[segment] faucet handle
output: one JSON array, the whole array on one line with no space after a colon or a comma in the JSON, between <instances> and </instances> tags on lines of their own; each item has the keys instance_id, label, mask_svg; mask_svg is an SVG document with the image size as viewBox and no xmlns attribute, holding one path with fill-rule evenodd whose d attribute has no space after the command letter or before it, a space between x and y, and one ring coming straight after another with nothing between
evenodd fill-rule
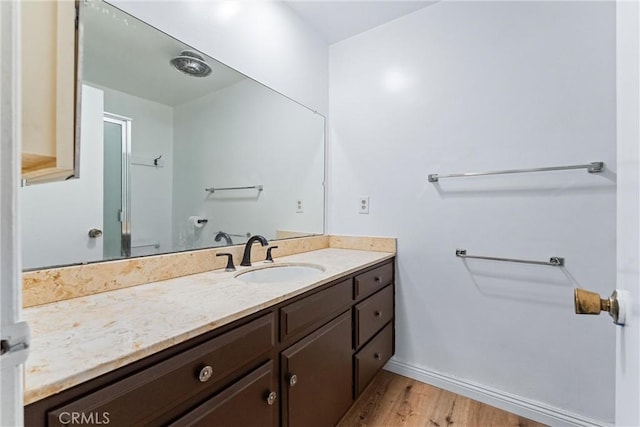
<instances>
[{"instance_id":1,"label":"faucet handle","mask_svg":"<svg viewBox=\"0 0 640 427\"><path fill-rule=\"evenodd\" d=\"M279 247L277 246L270 246L267 250L265 262L268 263L273 263L274 261L272 257L272 253L271 253L273 249L277 249Z\"/></svg>"},{"instance_id":2,"label":"faucet handle","mask_svg":"<svg viewBox=\"0 0 640 427\"><path fill-rule=\"evenodd\" d=\"M233 255L230 253L219 253L215 256L218 257L223 256L227 256L227 265L225 269L225 271L234 271L236 270L235 266L233 262Z\"/></svg>"}]
</instances>

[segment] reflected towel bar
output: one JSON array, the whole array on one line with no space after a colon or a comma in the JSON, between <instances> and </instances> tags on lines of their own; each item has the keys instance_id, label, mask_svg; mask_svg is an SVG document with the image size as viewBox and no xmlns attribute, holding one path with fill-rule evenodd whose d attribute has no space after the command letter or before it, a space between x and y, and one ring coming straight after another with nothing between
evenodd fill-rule
<instances>
[{"instance_id":1,"label":"reflected towel bar","mask_svg":"<svg viewBox=\"0 0 640 427\"><path fill-rule=\"evenodd\" d=\"M132 244L131 247L134 248L153 247L156 249L159 249L161 245L160 244L159 242L151 242L149 243L142 243Z\"/></svg>"},{"instance_id":2,"label":"reflected towel bar","mask_svg":"<svg viewBox=\"0 0 640 427\"><path fill-rule=\"evenodd\" d=\"M244 234L238 234L228 233L229 236L238 237L248 238L251 237L251 233L249 232L248 232Z\"/></svg>"},{"instance_id":3,"label":"reflected towel bar","mask_svg":"<svg viewBox=\"0 0 640 427\"><path fill-rule=\"evenodd\" d=\"M597 162L591 162L587 164L547 167L523 169L502 170L496 171L475 172L471 172L456 174L441 175L437 174L428 174L428 182L437 182L442 178L468 177L477 176L506 174L539 172L550 171L580 169L586 169L590 173L596 173L604 171L604 162L599 161Z\"/></svg>"},{"instance_id":4,"label":"reflected towel bar","mask_svg":"<svg viewBox=\"0 0 640 427\"><path fill-rule=\"evenodd\" d=\"M205 191L212 193L216 192L217 191L236 190L251 189L255 189L259 191L263 191L263 185L253 185L255 186L234 187L214 188L216 187L205 188Z\"/></svg>"},{"instance_id":5,"label":"reflected towel bar","mask_svg":"<svg viewBox=\"0 0 640 427\"><path fill-rule=\"evenodd\" d=\"M251 237L251 233L249 232L242 234L227 233L222 230L221 230L214 233L216 235L225 235L233 237L240 237L247 238Z\"/></svg>"},{"instance_id":6,"label":"reflected towel bar","mask_svg":"<svg viewBox=\"0 0 640 427\"><path fill-rule=\"evenodd\" d=\"M464 258L469 258L487 260L521 263L540 265L553 266L564 266L564 257L551 257L548 262L546 261L537 261L517 259L508 258L492 257L483 256L467 255L467 249L456 249L455 253L457 257Z\"/></svg>"}]
</instances>

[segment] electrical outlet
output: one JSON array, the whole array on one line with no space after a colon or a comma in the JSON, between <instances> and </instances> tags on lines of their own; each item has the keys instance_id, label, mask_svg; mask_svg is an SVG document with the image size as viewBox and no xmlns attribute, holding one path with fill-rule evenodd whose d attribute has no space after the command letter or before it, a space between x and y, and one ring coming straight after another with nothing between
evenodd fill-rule
<instances>
[{"instance_id":1,"label":"electrical outlet","mask_svg":"<svg viewBox=\"0 0 640 427\"><path fill-rule=\"evenodd\" d=\"M296 213L302 213L304 212L303 205L303 201L299 199L296 202Z\"/></svg>"},{"instance_id":2,"label":"electrical outlet","mask_svg":"<svg viewBox=\"0 0 640 427\"><path fill-rule=\"evenodd\" d=\"M369 197L365 197L360 197L359 202L359 213L362 214L369 214L369 205L370 205L369 201Z\"/></svg>"}]
</instances>

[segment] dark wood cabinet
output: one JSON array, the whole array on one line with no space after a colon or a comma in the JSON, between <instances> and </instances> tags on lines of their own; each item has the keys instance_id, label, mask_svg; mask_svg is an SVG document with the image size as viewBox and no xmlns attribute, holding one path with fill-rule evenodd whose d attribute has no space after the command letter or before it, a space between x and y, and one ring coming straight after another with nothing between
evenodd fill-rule
<instances>
[{"instance_id":1,"label":"dark wood cabinet","mask_svg":"<svg viewBox=\"0 0 640 427\"><path fill-rule=\"evenodd\" d=\"M393 264L386 264L356 276L354 280L354 299L358 299L367 296L392 283L394 278L394 268Z\"/></svg>"},{"instance_id":2,"label":"dark wood cabinet","mask_svg":"<svg viewBox=\"0 0 640 427\"><path fill-rule=\"evenodd\" d=\"M268 314L195 347L69 403L48 413L48 426L66 426L67 414L93 414L94 417L106 415L112 425L159 425L166 419L163 415L171 412L176 405L196 395L206 395L220 387L229 376L262 356L263 360L269 358L266 354L274 347L274 315Z\"/></svg>"},{"instance_id":3,"label":"dark wood cabinet","mask_svg":"<svg viewBox=\"0 0 640 427\"><path fill-rule=\"evenodd\" d=\"M32 427L77 424L92 425L107 424L121 426L238 426L328 427L335 425L394 352L394 265L392 259L351 274L207 333L59 393L25 406L25 425Z\"/></svg>"},{"instance_id":4,"label":"dark wood cabinet","mask_svg":"<svg viewBox=\"0 0 640 427\"><path fill-rule=\"evenodd\" d=\"M313 330L347 308L351 303L351 299L352 287L351 280L346 280L317 293L293 303L286 305L280 309L280 336L281 340L286 340Z\"/></svg>"},{"instance_id":5,"label":"dark wood cabinet","mask_svg":"<svg viewBox=\"0 0 640 427\"><path fill-rule=\"evenodd\" d=\"M354 356L355 392L355 397L359 396L377 373L391 357L394 351L393 338L393 328L391 322Z\"/></svg>"},{"instance_id":6,"label":"dark wood cabinet","mask_svg":"<svg viewBox=\"0 0 640 427\"><path fill-rule=\"evenodd\" d=\"M262 427L277 426L277 410L278 406L277 383L274 376L273 363L270 361L235 383L227 389L172 423L170 427L192 426L197 427L213 427L217 426L224 427L230 426L237 427Z\"/></svg>"},{"instance_id":7,"label":"dark wood cabinet","mask_svg":"<svg viewBox=\"0 0 640 427\"><path fill-rule=\"evenodd\" d=\"M351 312L346 312L331 322L281 353L283 396L282 416L283 426L323 427L335 425L352 403L351 356Z\"/></svg>"},{"instance_id":8,"label":"dark wood cabinet","mask_svg":"<svg viewBox=\"0 0 640 427\"><path fill-rule=\"evenodd\" d=\"M354 330L355 336L355 348L358 348L372 337L385 325L393 318L394 312L394 303L393 286L389 285L364 301L356 305L354 309L355 319L355 326Z\"/></svg>"}]
</instances>

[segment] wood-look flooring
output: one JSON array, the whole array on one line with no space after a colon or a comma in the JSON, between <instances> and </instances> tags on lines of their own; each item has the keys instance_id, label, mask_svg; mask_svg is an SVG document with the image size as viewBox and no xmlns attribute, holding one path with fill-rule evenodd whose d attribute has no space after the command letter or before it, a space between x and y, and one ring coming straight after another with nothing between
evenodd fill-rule
<instances>
[{"instance_id":1,"label":"wood-look flooring","mask_svg":"<svg viewBox=\"0 0 640 427\"><path fill-rule=\"evenodd\" d=\"M543 425L496 408L426 384L382 370L376 377L341 420L338 427L366 426L371 427L421 426L432 427L483 427L487 426L504 427L510 426L527 427L543 427Z\"/></svg>"}]
</instances>

